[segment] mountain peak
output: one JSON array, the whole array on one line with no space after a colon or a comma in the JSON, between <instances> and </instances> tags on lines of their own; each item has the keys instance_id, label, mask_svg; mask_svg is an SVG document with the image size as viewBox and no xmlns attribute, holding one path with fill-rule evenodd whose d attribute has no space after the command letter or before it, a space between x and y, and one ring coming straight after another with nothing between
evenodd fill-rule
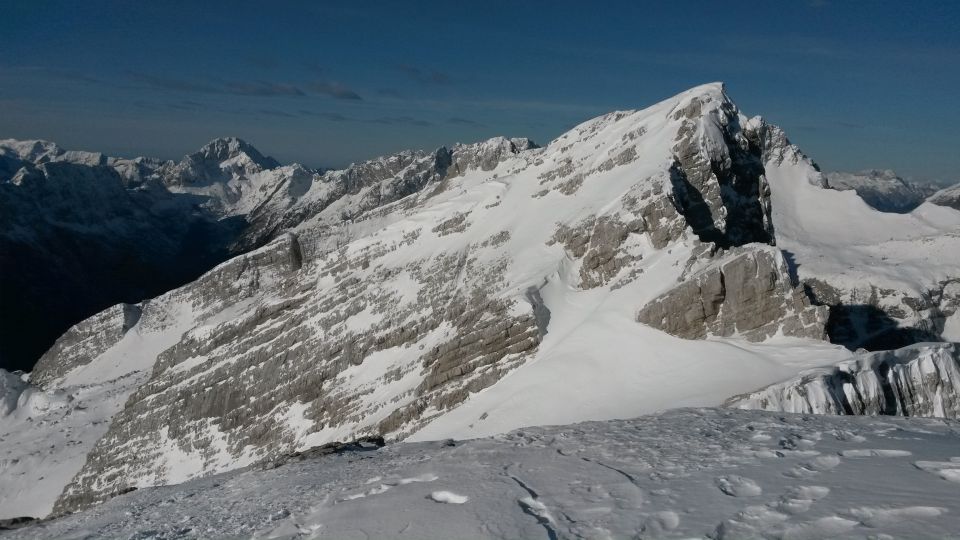
<instances>
[{"instance_id":1,"label":"mountain peak","mask_svg":"<svg viewBox=\"0 0 960 540\"><path fill-rule=\"evenodd\" d=\"M237 137L223 137L214 139L205 145L197 152L187 157L195 160L210 161L221 163L245 155L251 161L263 169L271 169L281 165L275 159L265 156L249 143Z\"/></svg>"},{"instance_id":2,"label":"mountain peak","mask_svg":"<svg viewBox=\"0 0 960 540\"><path fill-rule=\"evenodd\" d=\"M725 92L726 88L724 82L716 81L718 82L705 83L691 88L677 95L677 97L685 97L689 98L694 97L704 97L704 96L724 99L728 99Z\"/></svg>"},{"instance_id":3,"label":"mountain peak","mask_svg":"<svg viewBox=\"0 0 960 540\"><path fill-rule=\"evenodd\" d=\"M35 162L46 160L64 153L60 147L51 141L41 140L26 140L6 139L0 141L0 153L12 152L20 159Z\"/></svg>"}]
</instances>

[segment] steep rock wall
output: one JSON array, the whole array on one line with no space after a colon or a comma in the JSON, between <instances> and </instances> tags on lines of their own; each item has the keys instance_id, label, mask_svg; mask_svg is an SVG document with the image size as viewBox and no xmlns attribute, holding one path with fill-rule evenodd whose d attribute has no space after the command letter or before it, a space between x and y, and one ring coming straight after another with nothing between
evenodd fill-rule
<instances>
[{"instance_id":1,"label":"steep rock wall","mask_svg":"<svg viewBox=\"0 0 960 540\"><path fill-rule=\"evenodd\" d=\"M897 350L862 354L851 360L832 366L808 371L788 380L749 394L732 398L727 405L732 407L797 413L916 416L950 418L960 418L960 346L954 343L938 344L917 344Z\"/></svg>"}]
</instances>

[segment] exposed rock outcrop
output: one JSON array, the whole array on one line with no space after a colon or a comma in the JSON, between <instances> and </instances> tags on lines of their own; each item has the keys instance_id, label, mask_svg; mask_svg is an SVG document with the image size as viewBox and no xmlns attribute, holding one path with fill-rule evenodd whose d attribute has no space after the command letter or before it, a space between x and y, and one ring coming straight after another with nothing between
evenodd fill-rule
<instances>
[{"instance_id":1,"label":"exposed rock outcrop","mask_svg":"<svg viewBox=\"0 0 960 540\"><path fill-rule=\"evenodd\" d=\"M674 204L700 239L724 247L754 242L775 243L770 217L769 189L763 176L763 150L754 134L741 128L739 111L729 100L711 101L695 97L683 108L674 112L674 118L683 120L674 148L676 163L670 170Z\"/></svg>"},{"instance_id":2,"label":"exposed rock outcrop","mask_svg":"<svg viewBox=\"0 0 960 540\"><path fill-rule=\"evenodd\" d=\"M751 247L737 249L722 257L717 263L687 278L680 284L643 307L636 316L638 321L688 339L699 339L709 336L739 336L749 340L759 341L777 334L823 339L827 313L826 308L811 305L802 289L792 286L782 255L776 250Z\"/></svg>"},{"instance_id":3,"label":"exposed rock outcrop","mask_svg":"<svg viewBox=\"0 0 960 540\"><path fill-rule=\"evenodd\" d=\"M764 175L766 162L783 162L791 147L782 133L755 119L748 120L726 99L695 98L673 112L673 116L682 122L674 145L675 161L670 169L671 201L676 211L702 242L714 247L697 249L687 264L689 271L680 277L680 284L644 306L637 315L637 320L681 337L695 339L711 336L739 336L752 340L761 340L779 334L823 339L826 309L811 306L803 290L793 286L789 272L781 254L776 250L759 245L776 243L771 214L770 191ZM644 209L660 222L672 220L665 206L648 206ZM710 254L719 248L719 255Z\"/></svg>"},{"instance_id":4,"label":"exposed rock outcrop","mask_svg":"<svg viewBox=\"0 0 960 540\"><path fill-rule=\"evenodd\" d=\"M892 415L952 418L960 418L960 346L954 343L919 344L892 351L861 354L853 359L833 366L806 371L793 378L746 395L731 398L727 405L738 408L813 414Z\"/></svg>"},{"instance_id":5,"label":"exposed rock outcrop","mask_svg":"<svg viewBox=\"0 0 960 540\"><path fill-rule=\"evenodd\" d=\"M960 278L947 280L928 290L919 294L908 291L879 287L866 283L850 290L832 285L823 279L809 278L803 281L803 286L814 303L818 305L828 306L830 311L827 330L831 341L843 345L852 350L863 348L871 351L895 349L919 342L949 340L958 337L950 334L947 321L960 311Z\"/></svg>"},{"instance_id":6,"label":"exposed rock outcrop","mask_svg":"<svg viewBox=\"0 0 960 540\"><path fill-rule=\"evenodd\" d=\"M88 363L117 343L139 320L143 310L139 305L117 304L73 326L56 341L53 347L46 352L38 361L32 373L31 382L38 384L43 384L58 378L68 371Z\"/></svg>"}]
</instances>

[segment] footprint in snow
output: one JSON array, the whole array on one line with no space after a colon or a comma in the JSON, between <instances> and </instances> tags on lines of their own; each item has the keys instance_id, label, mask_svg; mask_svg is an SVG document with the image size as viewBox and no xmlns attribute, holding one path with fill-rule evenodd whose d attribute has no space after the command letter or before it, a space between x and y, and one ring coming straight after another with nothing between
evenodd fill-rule
<instances>
[{"instance_id":1,"label":"footprint in snow","mask_svg":"<svg viewBox=\"0 0 960 540\"><path fill-rule=\"evenodd\" d=\"M807 462L801 464L787 471L782 473L782 475L791 478L807 478L816 476L820 473L837 467L841 462L841 457L834 455L819 456Z\"/></svg>"},{"instance_id":2,"label":"footprint in snow","mask_svg":"<svg viewBox=\"0 0 960 540\"><path fill-rule=\"evenodd\" d=\"M727 495L735 497L748 497L757 496L762 494L762 488L754 481L748 478L735 475L719 477L715 480L716 485L720 491Z\"/></svg>"},{"instance_id":3,"label":"footprint in snow","mask_svg":"<svg viewBox=\"0 0 960 540\"><path fill-rule=\"evenodd\" d=\"M914 466L921 470L935 474L944 480L952 482L960 483L960 458L952 457L948 462L928 461L918 461L914 463Z\"/></svg>"},{"instance_id":4,"label":"footprint in snow","mask_svg":"<svg viewBox=\"0 0 960 540\"><path fill-rule=\"evenodd\" d=\"M855 449L853 450L845 450L837 453L841 456L853 458L870 457L903 457L912 455L912 452L903 450L875 449Z\"/></svg>"},{"instance_id":5,"label":"footprint in snow","mask_svg":"<svg viewBox=\"0 0 960 540\"><path fill-rule=\"evenodd\" d=\"M463 504L469 501L469 497L448 491L440 490L442 491L435 491L430 494L429 498L438 503L453 504Z\"/></svg>"},{"instance_id":6,"label":"footprint in snow","mask_svg":"<svg viewBox=\"0 0 960 540\"><path fill-rule=\"evenodd\" d=\"M804 513L808 511L814 502L827 496L830 492L829 488L821 486L795 486L788 489L784 496L776 503L771 505L783 513L794 515Z\"/></svg>"},{"instance_id":7,"label":"footprint in snow","mask_svg":"<svg viewBox=\"0 0 960 540\"><path fill-rule=\"evenodd\" d=\"M644 521L642 527L643 532L650 535L661 536L666 532L677 528L681 522L678 513L668 510L657 512L647 517Z\"/></svg>"},{"instance_id":8,"label":"footprint in snow","mask_svg":"<svg viewBox=\"0 0 960 540\"><path fill-rule=\"evenodd\" d=\"M885 526L905 520L928 520L939 516L947 510L943 508L924 506L914 506L910 507L893 508L875 507L865 507L850 509L848 513L859 520L863 525L873 528Z\"/></svg>"},{"instance_id":9,"label":"footprint in snow","mask_svg":"<svg viewBox=\"0 0 960 540\"><path fill-rule=\"evenodd\" d=\"M395 478L381 482L379 485L370 489L365 492L345 495L338 500L342 501L348 501L384 493L394 487L401 486L413 483L430 482L437 480L439 478L436 474L430 473L426 473L418 476L406 478ZM383 479L379 475L368 480L364 483L368 485L379 482Z\"/></svg>"}]
</instances>

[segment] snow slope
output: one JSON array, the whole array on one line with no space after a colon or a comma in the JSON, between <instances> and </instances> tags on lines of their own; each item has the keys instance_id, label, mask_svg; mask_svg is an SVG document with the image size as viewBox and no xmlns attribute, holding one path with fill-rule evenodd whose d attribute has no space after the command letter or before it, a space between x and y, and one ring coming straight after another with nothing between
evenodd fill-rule
<instances>
[{"instance_id":1,"label":"snow slope","mask_svg":"<svg viewBox=\"0 0 960 540\"><path fill-rule=\"evenodd\" d=\"M83 512L0 534L1 538L213 538L409 538L417 540L451 538L713 538L717 539L950 538L960 529L960 423L941 419L817 416L724 409L680 409L637 419L530 428L495 437L460 442L404 443L367 451L351 451L265 469L253 467L172 486L138 490Z\"/></svg>"},{"instance_id":2,"label":"snow slope","mask_svg":"<svg viewBox=\"0 0 960 540\"><path fill-rule=\"evenodd\" d=\"M767 176L771 186L774 225L779 247L793 254L799 277L819 278L837 286L855 287L864 283L886 288L901 288L919 294L938 282L957 277L956 269L960 266L960 212L944 207L926 203L906 215L879 212L871 208L853 192L838 192L818 186L818 173L812 169L800 167L767 167Z\"/></svg>"},{"instance_id":3,"label":"snow slope","mask_svg":"<svg viewBox=\"0 0 960 540\"><path fill-rule=\"evenodd\" d=\"M784 251L798 278L821 304L833 306L828 330L832 340L854 349L862 347L872 350L892 349L916 342L955 339L957 314L960 307L960 210L925 202L908 213L900 214L876 211L852 191L839 192L823 187L823 176L811 167L767 166L766 173L770 186L777 246Z\"/></svg>"},{"instance_id":4,"label":"snow slope","mask_svg":"<svg viewBox=\"0 0 960 540\"><path fill-rule=\"evenodd\" d=\"M106 433L114 416L120 412L131 395L148 380L157 355L175 344L182 333L198 324L215 324L229 320L246 301L242 296L243 283L230 268L245 264L250 255L243 255L223 265L231 275L233 289L225 287L224 299L208 304L206 311L193 305L181 287L142 305L142 314L135 325L125 330L120 338L90 363L75 362L65 375L53 370L53 377L41 386L20 383L0 385L3 401L12 400L13 406L7 411L0 409L0 490L0 519L24 516L45 516L51 512L64 487L82 468L95 445ZM20 380L13 375L0 370L3 381ZM270 279L265 271L261 279Z\"/></svg>"},{"instance_id":5,"label":"snow slope","mask_svg":"<svg viewBox=\"0 0 960 540\"><path fill-rule=\"evenodd\" d=\"M16 399L16 408L5 414L0 414L0 514L0 519L24 516L44 516L50 513L66 482L79 472L96 441L106 433L111 418L121 409L129 394L147 379L145 373L134 373L129 375L88 384L79 384L47 392L35 386L28 386L15 393L7 393L3 397ZM0 369L0 376L6 376L6 372Z\"/></svg>"}]
</instances>

